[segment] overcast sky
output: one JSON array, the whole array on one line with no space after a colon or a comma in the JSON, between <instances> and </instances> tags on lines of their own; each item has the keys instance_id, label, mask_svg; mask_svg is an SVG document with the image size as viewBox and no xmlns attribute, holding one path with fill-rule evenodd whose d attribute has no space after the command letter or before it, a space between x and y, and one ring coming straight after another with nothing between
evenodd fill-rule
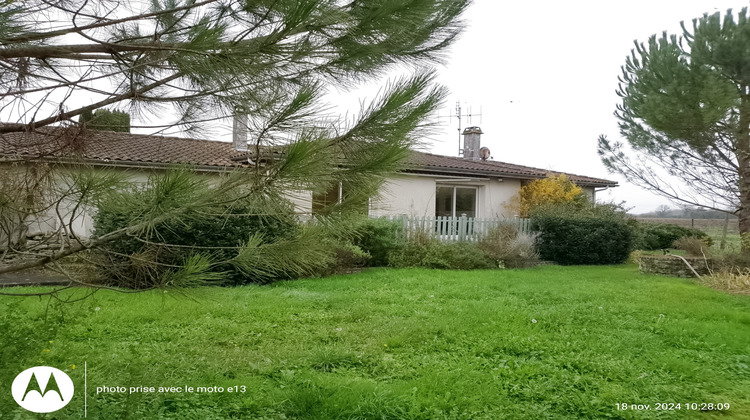
<instances>
[{"instance_id":1,"label":"overcast sky","mask_svg":"<svg viewBox=\"0 0 750 420\"><path fill-rule=\"evenodd\" d=\"M605 134L612 140L620 138L613 112L619 99L615 93L620 68L633 47L633 40L645 41L651 35L663 32L680 33L680 21L689 21L705 13L724 12L729 8L737 10L748 5L748 1L691 0L631 0L626 2L569 0L506 1L476 0L465 16L468 26L461 38L452 48L447 64L439 69L440 81L450 89L451 95L442 113L445 127L431 144L433 153L456 155L458 147L457 121L453 116L456 100L464 109L483 116L463 120L463 126L478 125L483 129L482 144L490 148L495 160L616 180L622 185L598 196L606 201L624 201L637 212L651 211L660 204L673 204L627 183L619 176L607 173L595 152L598 135Z\"/></svg>"},{"instance_id":2,"label":"overcast sky","mask_svg":"<svg viewBox=\"0 0 750 420\"><path fill-rule=\"evenodd\" d=\"M596 154L597 137L603 134L614 140L619 139L617 121L613 114L619 99L615 93L621 68L633 47L633 40L646 41L649 36L663 32L681 33L680 23L710 13L749 6L750 2L735 0L633 0L616 2L609 0L546 0L523 1L475 0L464 17L468 27L449 52L445 65L437 67L440 81L451 93L437 120L443 127L428 143L427 152L456 156L458 151L458 120L454 118L456 101L460 101L463 111L482 115L463 119L462 127L477 125L483 129L482 145L490 148L494 160L615 180L621 186L597 195L603 201L623 201L636 212L651 211L661 204L675 205L651 193L628 184L621 177L607 172ZM375 83L353 92L332 92L331 100L347 112L356 113L359 102L371 99L380 86ZM212 138L231 140L231 123L218 128Z\"/></svg>"}]
</instances>

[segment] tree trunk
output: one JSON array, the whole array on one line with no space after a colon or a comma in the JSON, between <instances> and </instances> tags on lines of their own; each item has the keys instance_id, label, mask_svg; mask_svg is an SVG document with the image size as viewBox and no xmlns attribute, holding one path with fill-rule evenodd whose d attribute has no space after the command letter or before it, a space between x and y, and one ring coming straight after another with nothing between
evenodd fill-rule
<instances>
[{"instance_id":1,"label":"tree trunk","mask_svg":"<svg viewBox=\"0 0 750 420\"><path fill-rule=\"evenodd\" d=\"M750 255L750 97L747 93L750 89L750 87L745 87L746 94L742 95L741 99L739 121L739 128L735 144L737 157L739 166L738 172L739 178L739 207L737 213L739 221L739 229L742 253L746 255Z\"/></svg>"},{"instance_id":2,"label":"tree trunk","mask_svg":"<svg viewBox=\"0 0 750 420\"><path fill-rule=\"evenodd\" d=\"M741 242L741 247L742 253L746 255L750 255L750 208L747 203L743 203L738 212L739 225L739 229Z\"/></svg>"}]
</instances>

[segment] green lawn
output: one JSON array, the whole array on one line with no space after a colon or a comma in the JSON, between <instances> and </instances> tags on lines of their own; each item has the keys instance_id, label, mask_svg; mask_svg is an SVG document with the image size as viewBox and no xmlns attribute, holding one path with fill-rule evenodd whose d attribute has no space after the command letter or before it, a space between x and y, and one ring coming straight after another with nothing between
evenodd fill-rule
<instances>
[{"instance_id":1,"label":"green lawn","mask_svg":"<svg viewBox=\"0 0 750 420\"><path fill-rule=\"evenodd\" d=\"M316 419L721 418L750 418L750 298L724 294L683 279L641 275L633 265L598 267L544 267L535 269L473 272L377 269L354 275L278 283L270 286L195 289L185 296L162 292L127 294L104 291L76 304L48 303L46 299L0 297L0 415L1 419L83 417L84 362L88 367L88 417L95 419L209 419L213 418ZM69 374L77 386L74 401L53 415L33 417L16 405L7 391L16 373L36 365L56 366ZM132 393L128 390L135 387L223 387L225 392ZM710 413L688 410L687 403L729 403L729 410ZM656 403L680 403L681 411L655 411ZM126 388L127 392L96 392L101 386ZM630 404L650 405L648 410L632 410ZM628 404L628 410L617 410L621 403Z\"/></svg>"}]
</instances>

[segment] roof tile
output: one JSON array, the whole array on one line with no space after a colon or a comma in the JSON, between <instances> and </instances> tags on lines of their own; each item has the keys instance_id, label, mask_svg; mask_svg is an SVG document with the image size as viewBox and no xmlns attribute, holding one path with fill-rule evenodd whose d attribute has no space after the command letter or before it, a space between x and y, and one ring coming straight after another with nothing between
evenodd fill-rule
<instances>
[{"instance_id":1,"label":"roof tile","mask_svg":"<svg viewBox=\"0 0 750 420\"><path fill-rule=\"evenodd\" d=\"M30 133L13 133L0 136L0 155L6 158L65 157L76 154L86 160L114 164L131 164L144 163L160 165L184 164L218 168L239 167L249 152L236 152L230 142L102 131L83 131L73 128L49 128ZM428 173L470 176L491 176L524 179L538 179L557 172L503 162L474 160L414 151L405 161L405 172ZM574 182L584 186L617 186L614 181L566 173Z\"/></svg>"},{"instance_id":2,"label":"roof tile","mask_svg":"<svg viewBox=\"0 0 750 420\"><path fill-rule=\"evenodd\" d=\"M406 166L408 172L426 172L451 173L459 175L493 176L526 179L537 179L544 178L551 174L556 175L563 172L553 171L497 161L470 160L459 157L446 156L420 152L413 152L407 159ZM609 180L573 174L565 173L573 181L580 185L587 186L616 186L617 182Z\"/></svg>"}]
</instances>

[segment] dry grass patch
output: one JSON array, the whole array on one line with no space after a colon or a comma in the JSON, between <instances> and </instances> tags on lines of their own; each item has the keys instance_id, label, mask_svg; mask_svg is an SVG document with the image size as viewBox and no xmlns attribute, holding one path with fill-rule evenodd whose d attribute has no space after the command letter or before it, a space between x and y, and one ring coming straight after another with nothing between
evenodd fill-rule
<instances>
[{"instance_id":1,"label":"dry grass patch","mask_svg":"<svg viewBox=\"0 0 750 420\"><path fill-rule=\"evenodd\" d=\"M718 290L725 291L729 293L737 294L750 295L750 269L747 268L743 269L724 270L713 272L710 275L701 277L701 282L706 286Z\"/></svg>"}]
</instances>

